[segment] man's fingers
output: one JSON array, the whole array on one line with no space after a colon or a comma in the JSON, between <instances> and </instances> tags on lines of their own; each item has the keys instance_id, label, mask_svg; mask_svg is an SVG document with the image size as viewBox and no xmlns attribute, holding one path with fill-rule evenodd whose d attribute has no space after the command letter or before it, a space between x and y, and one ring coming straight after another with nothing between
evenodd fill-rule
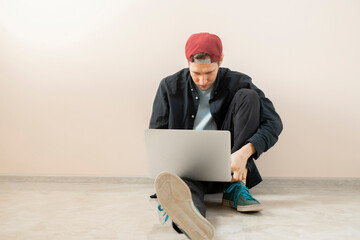
<instances>
[{"instance_id":1,"label":"man's fingers","mask_svg":"<svg viewBox=\"0 0 360 240\"><path fill-rule=\"evenodd\" d=\"M243 172L242 176L242 180L246 186L246 181L248 169L246 167L245 172Z\"/></svg>"},{"instance_id":2,"label":"man's fingers","mask_svg":"<svg viewBox=\"0 0 360 240\"><path fill-rule=\"evenodd\" d=\"M239 177L239 171L234 171L233 177L235 181L238 181Z\"/></svg>"},{"instance_id":3,"label":"man's fingers","mask_svg":"<svg viewBox=\"0 0 360 240\"><path fill-rule=\"evenodd\" d=\"M231 181L232 182L243 181L246 185L247 172L248 172L246 168L244 172L240 172L242 171L240 170L233 171L233 175Z\"/></svg>"},{"instance_id":4,"label":"man's fingers","mask_svg":"<svg viewBox=\"0 0 360 240\"><path fill-rule=\"evenodd\" d=\"M236 168L237 169L235 162L231 162L231 169L234 173Z\"/></svg>"},{"instance_id":5,"label":"man's fingers","mask_svg":"<svg viewBox=\"0 0 360 240\"><path fill-rule=\"evenodd\" d=\"M242 175L242 177L241 181L246 185L246 173L245 171Z\"/></svg>"}]
</instances>

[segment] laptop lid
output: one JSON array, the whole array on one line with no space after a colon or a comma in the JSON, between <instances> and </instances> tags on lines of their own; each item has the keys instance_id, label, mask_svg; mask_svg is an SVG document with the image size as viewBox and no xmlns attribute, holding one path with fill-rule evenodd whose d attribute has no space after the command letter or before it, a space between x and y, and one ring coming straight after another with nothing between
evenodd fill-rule
<instances>
[{"instance_id":1,"label":"laptop lid","mask_svg":"<svg viewBox=\"0 0 360 240\"><path fill-rule=\"evenodd\" d=\"M161 129L147 129L145 132L145 141L146 145L148 169L150 178L155 178L160 172L165 171L173 172L180 177L186 177L194 180L205 181L218 181L227 182L231 180L231 153L230 138L231 136L229 131L206 130L183 130Z\"/></svg>"}]
</instances>

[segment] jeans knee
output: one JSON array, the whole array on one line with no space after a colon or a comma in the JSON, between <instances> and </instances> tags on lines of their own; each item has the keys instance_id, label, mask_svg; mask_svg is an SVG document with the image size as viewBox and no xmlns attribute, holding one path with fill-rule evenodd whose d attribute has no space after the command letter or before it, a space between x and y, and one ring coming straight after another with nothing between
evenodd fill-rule
<instances>
[{"instance_id":1,"label":"jeans knee","mask_svg":"<svg viewBox=\"0 0 360 240\"><path fill-rule=\"evenodd\" d=\"M255 90L251 89L239 89L236 93L234 97L234 99L238 99L236 100L244 103L244 102L251 105L259 105L260 103L260 99L258 94Z\"/></svg>"}]
</instances>

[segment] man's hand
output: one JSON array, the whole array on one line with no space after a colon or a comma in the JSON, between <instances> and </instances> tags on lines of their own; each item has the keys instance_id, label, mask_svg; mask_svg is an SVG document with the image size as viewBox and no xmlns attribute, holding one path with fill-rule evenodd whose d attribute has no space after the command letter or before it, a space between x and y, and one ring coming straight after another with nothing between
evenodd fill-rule
<instances>
[{"instance_id":1,"label":"man's hand","mask_svg":"<svg viewBox=\"0 0 360 240\"><path fill-rule=\"evenodd\" d=\"M237 151L232 154L231 155L231 169L233 172L233 174L231 182L243 181L246 185L246 179L248 170L246 167L247 160L251 157L250 156L256 152L256 150L252 143L248 143L241 148Z\"/></svg>"}]
</instances>

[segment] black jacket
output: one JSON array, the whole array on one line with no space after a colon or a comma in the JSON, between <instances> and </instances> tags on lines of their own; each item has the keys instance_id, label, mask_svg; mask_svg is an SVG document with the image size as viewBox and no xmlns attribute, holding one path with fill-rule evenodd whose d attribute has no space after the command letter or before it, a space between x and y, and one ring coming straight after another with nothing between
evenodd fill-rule
<instances>
[{"instance_id":1,"label":"black jacket","mask_svg":"<svg viewBox=\"0 0 360 240\"><path fill-rule=\"evenodd\" d=\"M230 103L237 91L242 88L253 89L259 94L261 102L261 113L260 126L255 134L246 141L254 145L257 153L252 156L256 159L276 143L283 127L280 117L276 112L272 103L264 94L261 90L254 85L250 77L242 73L233 71L227 68L219 68L217 77L212 89L210 100L210 110L219 130L221 128L224 120ZM192 79L188 68L184 69L163 79L159 85L153 105L153 109L149 127L160 129L193 129L194 122L196 115L199 102L195 97L199 97L195 84Z\"/></svg>"}]
</instances>

